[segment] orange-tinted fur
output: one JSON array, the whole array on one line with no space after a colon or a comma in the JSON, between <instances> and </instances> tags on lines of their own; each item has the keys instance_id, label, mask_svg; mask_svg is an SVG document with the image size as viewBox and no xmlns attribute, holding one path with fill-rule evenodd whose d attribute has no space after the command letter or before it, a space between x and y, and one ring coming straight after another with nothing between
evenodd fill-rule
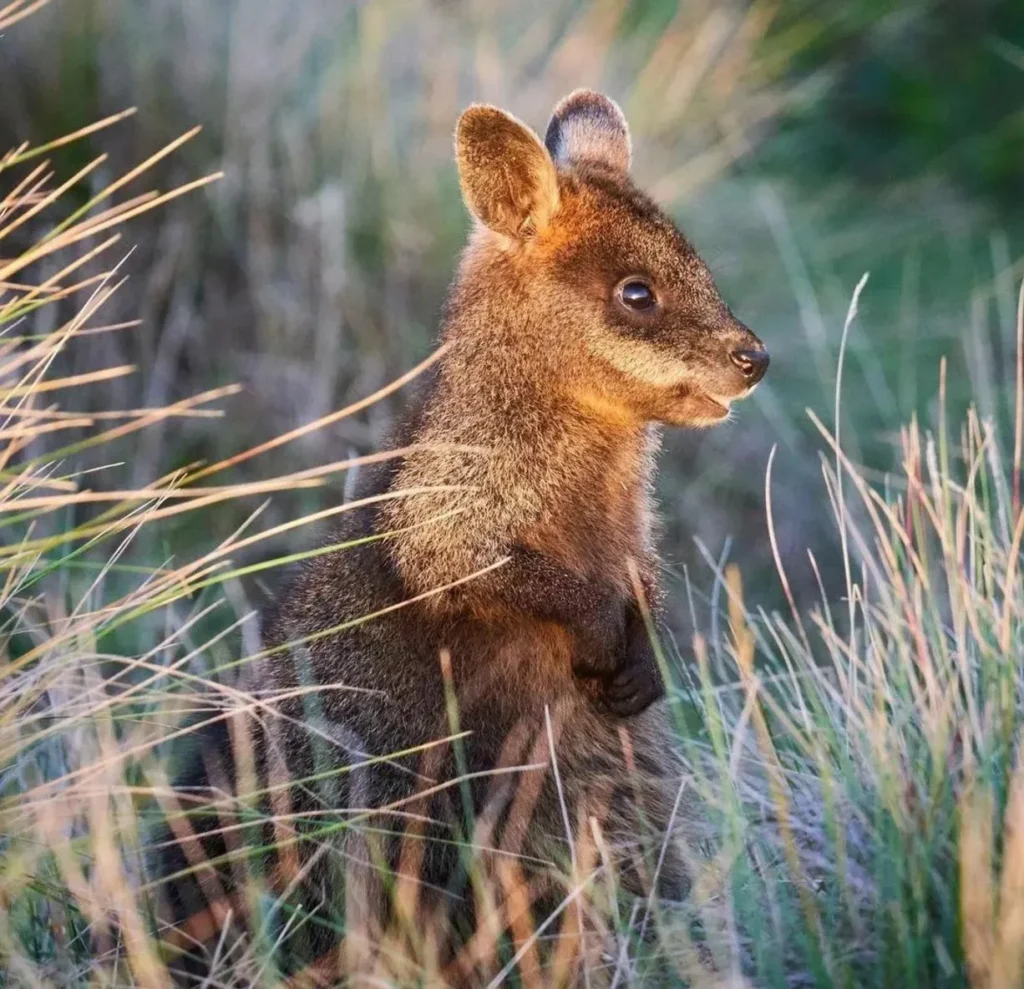
<instances>
[{"instance_id":1,"label":"orange-tinted fur","mask_svg":"<svg viewBox=\"0 0 1024 989\"><path fill-rule=\"evenodd\" d=\"M729 401L747 394L768 363L760 342L725 308L702 261L669 220L629 181L629 133L618 107L598 94L580 91L557 106L544 145L523 125L495 107L471 107L458 124L456 148L464 196L477 221L451 291L441 336L448 349L398 440L416 449L365 478L362 493L396 496L350 513L331 539L381 538L307 562L263 624L270 655L256 677L261 691L305 692L277 705L282 715L256 736L258 769L278 764L315 781L294 789L293 805L315 824L350 816L345 807L374 811L355 832L333 834L324 852L304 851L306 901L349 902L341 964L351 974L385 964L375 948L397 913L410 909L438 940L433 949L453 980L475 984L459 962L460 924L474 915L474 887L462 881L448 896L437 891L460 872L453 842L472 825L474 843L524 855L514 874L542 893L534 909L549 909L560 898L554 870L537 863L567 860L566 825L577 847L594 846L590 817L598 817L625 889L646 893L661 841L669 841L660 872L660 893L677 897L684 886L683 868L666 833L681 775L672 750L661 682L631 574L637 572L647 604L657 616L660 600L651 489L660 424L704 426L725 418ZM482 851L475 861L500 890L511 859ZM380 872L404 867L416 871L405 894L388 893ZM179 915L201 905L202 897L179 884L172 895ZM450 736L457 726L464 738L406 756L384 758ZM365 623L353 621L418 596L425 597ZM638 279L655 302L641 311L626 299L645 298ZM397 835L409 827L416 838L404 846ZM450 784L464 771L472 777L464 786ZM451 691L457 699L457 725L452 724ZM473 800L467 824L464 794Z\"/></svg>"}]
</instances>

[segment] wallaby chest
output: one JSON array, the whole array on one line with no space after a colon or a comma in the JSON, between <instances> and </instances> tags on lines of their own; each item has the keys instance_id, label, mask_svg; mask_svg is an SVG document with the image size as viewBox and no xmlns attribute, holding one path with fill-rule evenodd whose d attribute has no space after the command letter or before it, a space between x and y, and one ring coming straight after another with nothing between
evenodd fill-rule
<instances>
[{"instance_id":1,"label":"wallaby chest","mask_svg":"<svg viewBox=\"0 0 1024 989\"><path fill-rule=\"evenodd\" d=\"M628 560L642 555L647 544L649 514L645 465L646 455L643 437L591 429L580 429L571 446L553 466L558 478L540 516L524 536L526 544L548 555L577 573L614 582L627 591L629 585Z\"/></svg>"}]
</instances>

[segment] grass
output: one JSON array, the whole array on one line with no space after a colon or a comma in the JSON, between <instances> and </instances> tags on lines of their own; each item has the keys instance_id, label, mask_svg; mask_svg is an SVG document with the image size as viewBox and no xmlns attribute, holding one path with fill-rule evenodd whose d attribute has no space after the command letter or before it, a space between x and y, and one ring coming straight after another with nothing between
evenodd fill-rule
<instances>
[{"instance_id":1,"label":"grass","mask_svg":"<svg viewBox=\"0 0 1024 989\"><path fill-rule=\"evenodd\" d=\"M842 341L838 366L821 401L832 425L811 414L819 479L812 495L780 445L757 480L766 525L755 537L775 563L774 587L744 588L740 568L709 552L711 592L696 574L679 598L691 601L693 640L662 644L674 681L670 701L686 771L685 796L700 808L700 831L681 835L694 862L694 885L678 916L618 898L599 830L575 850L563 910L548 924L522 921L508 941L483 924L460 962L507 985L556 986L572 976L581 916L615 945L602 955L587 941L581 978L595 986L801 986L922 985L997 989L1024 984L1024 751L1021 747L1024 598L1021 463L1024 440L1024 294L1006 301L1012 264L994 247L995 281L981 285L966 310L1003 321L998 336L1016 343L1005 353L976 333L978 409L942 362L917 372L927 401L920 416L881 423L895 439L891 471L863 466L858 366L873 359L853 307L834 328L804 291L806 323ZM0 157L0 877L0 986L167 985L171 935L155 914L146 857L152 819L174 815L186 800L168 782L193 720L270 714L279 699L249 691L238 675L261 652L252 622L259 579L304 555L292 547L301 530L349 506L307 513L290 509L361 461L347 456L318 466L310 435L340 428L422 369L341 407L304 416L306 424L198 463L162 464L166 425L222 423L233 385L135 406L114 402L135 369L121 360L80 364L96 342L138 332L123 310L124 227L185 202L215 176L133 195L128 183L149 180L199 138L193 131L109 178L108 163L84 153L64 178L53 157L133 121L117 113L89 128ZM212 986L233 977L254 986L283 984L273 949L277 893L253 873L249 914L219 945ZM385 985L439 984L429 931L396 930L376 972ZM521 917L523 891L511 866L477 885L476 895ZM821 543L786 549L804 525L806 504L832 527ZM136 460L151 433L160 455L144 477ZM268 820L227 800L218 810L244 823ZM293 837L287 810L273 809L282 850ZM286 446L300 463L292 470L266 470ZM0 29L37 5L0 7ZM794 589L809 576L820 589L816 603ZM785 243L785 214L774 213L774 236ZM798 250L789 260L799 290L801 268ZM1016 387L1000 391L999 362ZM854 301L871 307L872 280Z\"/></svg>"},{"instance_id":2,"label":"grass","mask_svg":"<svg viewBox=\"0 0 1024 989\"><path fill-rule=\"evenodd\" d=\"M940 418L932 432L912 423L901 430L902 468L880 484L869 484L822 423L824 495L832 504L848 561L846 599L772 615L751 607L735 566L723 573L728 605L718 638L693 642L694 663L673 663L679 682L672 698L691 787L707 821L690 903L718 971L764 986L898 984L1013 986L1024 978L1021 932L1024 885L1018 865L1024 777L1019 747L1024 614L1020 472L1023 389L1018 389L1014 430L1007 440L972 410L955 433ZM311 477L270 478L260 487L194 485L220 464L131 491L106 493L95 522L39 540L32 533L44 518L82 500L76 473L23 455L32 431L61 421L26 382L92 387L45 376L55 346L72 346L96 311L86 306L81 317L43 340L8 343L3 352L6 484L0 512L16 519L3 553L5 658L0 695L2 861L0 946L9 984L167 984L164 943L171 938L153 922L142 863L147 806L173 807L165 763L189 709L218 710L217 718L276 703L238 689L227 672L241 661L230 634L245 621L225 592L240 574L226 561L256 535L234 534L197 559L150 568L124 564L136 533L178 512L203 512L218 498L267 493ZM635 942L644 910L618 915L619 956L590 962L617 985L712 985L708 959L657 916L653 945ZM223 970L262 986L278 982L257 923L244 944L222 944ZM533 950L541 930L519 931L520 950L501 966L511 984L559 984ZM608 879L594 846L578 856L575 894L554 926L564 938L576 899L597 899ZM406 986L429 974L429 931L418 944L403 938L384 969ZM143 625L151 647L128 656L105 646L125 624ZM481 967L504 955L495 934L483 930L472 948ZM775 523L779 485L770 461L765 490L769 521ZM21 282L1 314L20 311L33 289ZM127 418L141 429L157 413L149 410ZM126 594L109 594L116 577L134 585ZM198 631L218 611L218 632Z\"/></svg>"}]
</instances>

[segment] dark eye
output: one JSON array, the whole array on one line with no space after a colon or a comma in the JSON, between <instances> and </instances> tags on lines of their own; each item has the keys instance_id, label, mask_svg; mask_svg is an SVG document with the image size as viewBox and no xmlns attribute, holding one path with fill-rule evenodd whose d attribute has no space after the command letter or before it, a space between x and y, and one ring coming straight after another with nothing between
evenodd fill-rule
<instances>
[{"instance_id":1,"label":"dark eye","mask_svg":"<svg viewBox=\"0 0 1024 989\"><path fill-rule=\"evenodd\" d=\"M619 296L621 301L626 307L635 311L641 311L649 309L655 305L655 297L652 289L644 281L637 279L626 281L619 289Z\"/></svg>"}]
</instances>

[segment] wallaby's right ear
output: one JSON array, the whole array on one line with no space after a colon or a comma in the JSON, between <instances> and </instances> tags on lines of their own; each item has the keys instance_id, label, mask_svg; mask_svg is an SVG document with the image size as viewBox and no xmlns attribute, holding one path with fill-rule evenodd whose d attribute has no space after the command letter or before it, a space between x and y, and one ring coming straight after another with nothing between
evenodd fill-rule
<instances>
[{"instance_id":1,"label":"wallaby's right ear","mask_svg":"<svg viewBox=\"0 0 1024 989\"><path fill-rule=\"evenodd\" d=\"M546 133L545 144L558 167L574 167L584 165L594 165L614 173L624 174L629 171L632 153L631 140L627 122L618 104L603 94L591 90L579 89L571 93L555 107Z\"/></svg>"},{"instance_id":2,"label":"wallaby's right ear","mask_svg":"<svg viewBox=\"0 0 1024 989\"><path fill-rule=\"evenodd\" d=\"M546 148L528 127L498 108L485 105L472 105L461 115L456 129L456 156L463 197L469 209L489 229L521 241L547 226L558 207L557 173Z\"/></svg>"}]
</instances>

